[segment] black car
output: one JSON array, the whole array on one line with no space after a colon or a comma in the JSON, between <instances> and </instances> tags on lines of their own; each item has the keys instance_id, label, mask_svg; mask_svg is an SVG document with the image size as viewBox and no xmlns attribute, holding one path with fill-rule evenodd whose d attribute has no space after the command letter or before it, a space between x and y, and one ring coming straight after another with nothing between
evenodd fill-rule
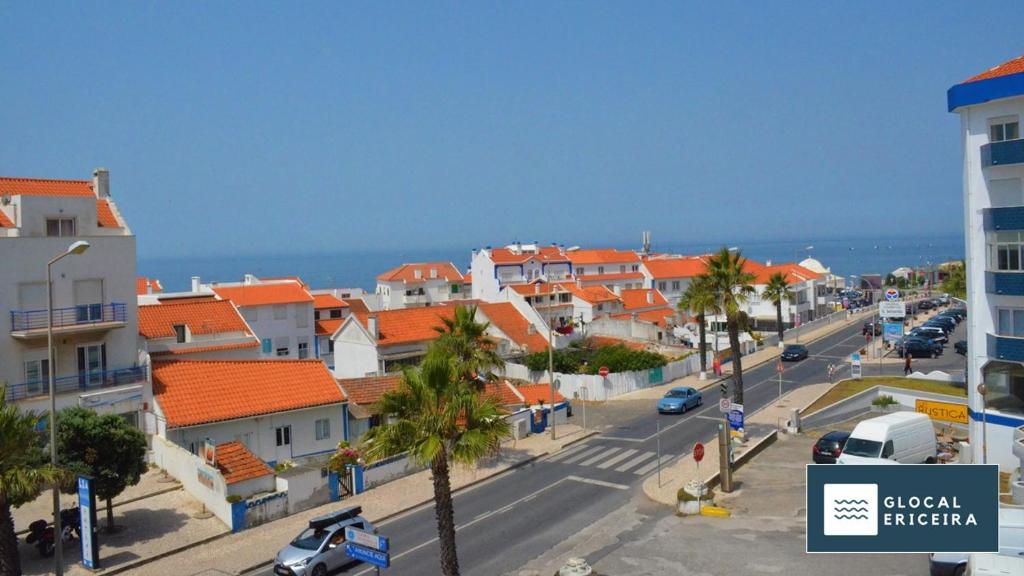
<instances>
[{"instance_id":1,"label":"black car","mask_svg":"<svg viewBox=\"0 0 1024 576\"><path fill-rule=\"evenodd\" d=\"M957 325L956 321L950 318L946 318L937 316L925 322L924 326L937 326L943 328L947 334L955 329Z\"/></svg>"},{"instance_id":2,"label":"black car","mask_svg":"<svg viewBox=\"0 0 1024 576\"><path fill-rule=\"evenodd\" d=\"M781 355L781 360L786 361L799 361L808 358L809 352L805 345L792 344L786 346Z\"/></svg>"},{"instance_id":3,"label":"black car","mask_svg":"<svg viewBox=\"0 0 1024 576\"><path fill-rule=\"evenodd\" d=\"M907 338L898 349L898 354L900 358L909 355L914 358L936 358L942 353L935 346L922 339L911 338Z\"/></svg>"},{"instance_id":4,"label":"black car","mask_svg":"<svg viewBox=\"0 0 1024 576\"><path fill-rule=\"evenodd\" d=\"M862 330L862 335L866 335L870 333L876 336L882 334L882 327L881 323L877 323L872 321L868 321L864 323Z\"/></svg>"},{"instance_id":5,"label":"black car","mask_svg":"<svg viewBox=\"0 0 1024 576\"><path fill-rule=\"evenodd\" d=\"M954 348L955 352L962 355L967 355L968 345L966 340L962 340L954 343Z\"/></svg>"},{"instance_id":6,"label":"black car","mask_svg":"<svg viewBox=\"0 0 1024 576\"><path fill-rule=\"evenodd\" d=\"M909 342L919 342L931 347L934 352L938 355L941 355L944 351L943 345L940 341L930 338L925 334L917 333L919 334L911 334L897 341L896 347L898 348Z\"/></svg>"},{"instance_id":7,"label":"black car","mask_svg":"<svg viewBox=\"0 0 1024 576\"><path fill-rule=\"evenodd\" d=\"M935 303L930 300L922 300L917 304L918 310L927 310L932 309L936 307Z\"/></svg>"},{"instance_id":8,"label":"black car","mask_svg":"<svg viewBox=\"0 0 1024 576\"><path fill-rule=\"evenodd\" d=\"M818 464L834 464L842 452L851 432L837 431L831 431L820 438L814 445L812 449L812 457L814 462Z\"/></svg>"}]
</instances>

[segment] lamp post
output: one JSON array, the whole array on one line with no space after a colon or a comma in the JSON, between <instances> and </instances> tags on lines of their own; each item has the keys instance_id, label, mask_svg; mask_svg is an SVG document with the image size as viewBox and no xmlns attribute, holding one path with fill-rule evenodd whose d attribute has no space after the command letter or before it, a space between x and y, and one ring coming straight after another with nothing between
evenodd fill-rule
<instances>
[{"instance_id":1,"label":"lamp post","mask_svg":"<svg viewBox=\"0 0 1024 576\"><path fill-rule=\"evenodd\" d=\"M551 438L553 442L556 438L555 419L555 382L553 370L553 354L554 338L553 333L552 320L549 318L547 322L549 335L548 348L549 387L550 397L550 417ZM556 299L559 291L557 285L553 287L552 294L556 294Z\"/></svg>"},{"instance_id":2,"label":"lamp post","mask_svg":"<svg viewBox=\"0 0 1024 576\"><path fill-rule=\"evenodd\" d=\"M53 467L57 468L55 380L54 374L55 370L53 354L53 309L52 286L52 267L56 262L69 255L80 255L88 249L90 245L87 241L75 241L64 251L56 256L48 262L46 271L47 291L47 358L49 397L49 418L51 463ZM55 549L55 576L62 576L63 570L62 531L60 513L59 486L55 481L53 488L53 518Z\"/></svg>"}]
</instances>

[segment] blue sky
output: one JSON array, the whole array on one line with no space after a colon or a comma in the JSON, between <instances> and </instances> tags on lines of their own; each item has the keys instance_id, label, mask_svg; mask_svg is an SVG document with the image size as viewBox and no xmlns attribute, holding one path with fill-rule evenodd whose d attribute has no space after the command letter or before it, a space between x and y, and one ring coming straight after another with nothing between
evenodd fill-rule
<instances>
[{"instance_id":1,"label":"blue sky","mask_svg":"<svg viewBox=\"0 0 1024 576\"><path fill-rule=\"evenodd\" d=\"M1024 52L1018 31L1007 23L1021 15L1018 3L682 3L316 3L141 2L7 3L0 4L0 175L87 178L96 165L110 168L112 193L138 237L140 256L267 254L401 247L472 247L520 240L576 244L636 244L641 230L652 229L655 240L687 242L957 233L962 229L961 168L957 118L944 109L948 86Z\"/></svg>"}]
</instances>

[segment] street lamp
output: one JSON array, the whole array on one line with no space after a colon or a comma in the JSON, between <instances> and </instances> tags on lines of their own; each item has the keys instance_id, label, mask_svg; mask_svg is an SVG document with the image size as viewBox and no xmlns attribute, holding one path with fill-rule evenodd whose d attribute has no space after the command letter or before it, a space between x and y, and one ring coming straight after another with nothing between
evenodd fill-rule
<instances>
[{"instance_id":1,"label":"street lamp","mask_svg":"<svg viewBox=\"0 0 1024 576\"><path fill-rule=\"evenodd\" d=\"M85 252L91 245L86 241L75 241L65 251L57 255L47 263L46 273L47 287L47 344L49 399L50 449L52 467L57 468L55 380L55 368L53 354L53 309L52 286L52 265L69 255L79 255ZM63 572L62 530L60 514L59 483L55 482L53 488L53 516L55 551L55 576L62 576Z\"/></svg>"}]
</instances>

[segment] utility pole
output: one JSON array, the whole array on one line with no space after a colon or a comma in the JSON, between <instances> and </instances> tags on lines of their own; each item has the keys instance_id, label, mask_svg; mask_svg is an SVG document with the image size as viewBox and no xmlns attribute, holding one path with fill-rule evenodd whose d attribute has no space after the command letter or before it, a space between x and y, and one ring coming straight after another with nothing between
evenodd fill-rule
<instances>
[{"instance_id":1,"label":"utility pole","mask_svg":"<svg viewBox=\"0 0 1024 576\"><path fill-rule=\"evenodd\" d=\"M730 450L730 433L727 421L719 425L719 453L720 475L720 485L723 492L728 493L733 492L733 485L731 471L731 465L729 452Z\"/></svg>"},{"instance_id":2,"label":"utility pole","mask_svg":"<svg viewBox=\"0 0 1024 576\"><path fill-rule=\"evenodd\" d=\"M554 343L553 330L551 326L551 320L548 321L549 337L548 353L549 367L550 414L551 418L550 424L552 441L556 439L555 394L555 382L553 370L553 349Z\"/></svg>"}]
</instances>

